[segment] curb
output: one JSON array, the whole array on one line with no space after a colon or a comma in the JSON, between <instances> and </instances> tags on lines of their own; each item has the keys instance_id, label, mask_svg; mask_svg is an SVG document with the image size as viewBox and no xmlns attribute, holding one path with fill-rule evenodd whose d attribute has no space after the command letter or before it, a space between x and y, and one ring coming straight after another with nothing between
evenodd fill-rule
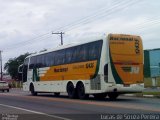
<instances>
[{"instance_id":1,"label":"curb","mask_svg":"<svg viewBox=\"0 0 160 120\"><path fill-rule=\"evenodd\" d=\"M150 95L143 95L139 96L141 95L129 94L124 94L124 96L133 97L139 97L152 98L158 98L160 96Z\"/></svg>"},{"instance_id":2,"label":"curb","mask_svg":"<svg viewBox=\"0 0 160 120\"><path fill-rule=\"evenodd\" d=\"M151 95L143 95L143 97L152 98L157 96Z\"/></svg>"},{"instance_id":3,"label":"curb","mask_svg":"<svg viewBox=\"0 0 160 120\"><path fill-rule=\"evenodd\" d=\"M136 95L134 94L124 94L124 96L132 97L136 97Z\"/></svg>"}]
</instances>

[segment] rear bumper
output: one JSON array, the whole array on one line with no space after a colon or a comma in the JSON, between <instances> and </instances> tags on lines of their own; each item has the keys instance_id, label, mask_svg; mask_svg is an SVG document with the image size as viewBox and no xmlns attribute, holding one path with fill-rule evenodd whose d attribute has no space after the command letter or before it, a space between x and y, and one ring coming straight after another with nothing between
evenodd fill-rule
<instances>
[{"instance_id":1,"label":"rear bumper","mask_svg":"<svg viewBox=\"0 0 160 120\"><path fill-rule=\"evenodd\" d=\"M126 87L122 84L118 84L116 85L112 85L108 87L107 92L113 92L126 93L135 93L142 92L144 89L144 84L133 84L129 86Z\"/></svg>"}]
</instances>

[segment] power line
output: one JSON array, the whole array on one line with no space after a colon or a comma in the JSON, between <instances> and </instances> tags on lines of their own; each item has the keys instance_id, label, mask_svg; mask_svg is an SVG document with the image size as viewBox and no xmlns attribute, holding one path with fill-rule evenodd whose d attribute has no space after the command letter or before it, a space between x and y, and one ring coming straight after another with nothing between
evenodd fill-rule
<instances>
[{"instance_id":1,"label":"power line","mask_svg":"<svg viewBox=\"0 0 160 120\"><path fill-rule=\"evenodd\" d=\"M104 12L104 10L106 10L106 7L107 9L110 9L110 8L105 6L105 7L101 8L96 11L94 11L92 14L88 15L84 17L74 21L75 21L61 27L58 27L56 30L59 30L62 31L62 29L63 29L67 27L67 28L71 26L76 25L76 24L79 24L79 22L81 22L92 17L93 16L97 15L97 14L100 14L101 12ZM120 3L121 0L119 0L120 1L116 0L116 2L112 4L112 6L118 5ZM95 13L93 14L93 13ZM117 1L118 1L118 2ZM120 5L119 5L120 6Z\"/></svg>"},{"instance_id":2,"label":"power line","mask_svg":"<svg viewBox=\"0 0 160 120\"><path fill-rule=\"evenodd\" d=\"M152 27L154 25L159 25L160 21L160 18L156 19L154 17L152 21L151 18L148 18L144 20L143 23L139 23L135 25L131 26L129 26L129 28L133 28L135 30L142 31L140 30L147 31L142 29L146 29L148 27ZM131 29L128 31L133 31ZM128 29L128 28L127 27L127 29Z\"/></svg>"},{"instance_id":3,"label":"power line","mask_svg":"<svg viewBox=\"0 0 160 120\"><path fill-rule=\"evenodd\" d=\"M12 49L13 49L13 45L14 47L14 48L19 46L20 45L21 47L22 43L24 45L34 41L36 41L40 38L46 35L50 34L51 33L46 33L41 35L40 35L34 38L24 41L20 42L5 48L5 50ZM75 25L75 23L78 24L76 23L86 19L90 18L92 16L88 16L84 18L74 22ZM58 28L61 29L67 27L68 29L69 26L73 26L73 23L70 24L63 27ZM96 13L98 13L98 12L103 10L107 7L103 8L97 11ZM120 3L118 2L113 3L116 5ZM95 15L95 14L94 13L94 15Z\"/></svg>"},{"instance_id":4,"label":"power line","mask_svg":"<svg viewBox=\"0 0 160 120\"><path fill-rule=\"evenodd\" d=\"M123 2L118 2L115 4L114 4L110 7L106 9L105 9L100 13L95 14L94 12L91 16L90 16L82 19L78 21L73 24L60 28L58 28L62 31L68 31L68 29L71 30L69 29L77 28L77 26L87 23L91 21L95 21L99 16L105 15L109 15L111 11L112 13L117 11L116 10L116 9L123 5L127 3L126 1L121 1Z\"/></svg>"},{"instance_id":5,"label":"power line","mask_svg":"<svg viewBox=\"0 0 160 120\"><path fill-rule=\"evenodd\" d=\"M92 15L88 16L84 18L80 19L79 20L74 22L62 27L60 27L56 30L54 31L62 30L66 32L66 31L70 31L74 29L78 28L85 24L95 21L98 19L99 21L99 18L107 17L113 14L114 13L121 11L128 8L129 6L134 4L137 3L138 0L137 1L131 2L124 1L122 2L119 1L114 3L112 6L106 9L106 7L101 9L100 9ZM52 33L47 33L42 35L41 35L35 38L31 39L28 40L23 42L23 41L14 45L13 45L6 48L4 49L6 50L13 49L13 46L15 47L14 48L19 46L23 45L22 47L34 41L34 42L40 39L44 40L46 40L41 38L44 37L46 35L48 35ZM137 27L138 29L138 26ZM62 45L62 42L61 43Z\"/></svg>"},{"instance_id":6,"label":"power line","mask_svg":"<svg viewBox=\"0 0 160 120\"><path fill-rule=\"evenodd\" d=\"M14 47L18 47L20 45L24 45L29 43L33 43L31 42L36 41L42 38L42 37L46 37L44 36L51 34L49 32L44 34L43 34L31 39L26 40L15 44L13 44L9 46L4 48L4 50L12 49Z\"/></svg>"},{"instance_id":7,"label":"power line","mask_svg":"<svg viewBox=\"0 0 160 120\"><path fill-rule=\"evenodd\" d=\"M30 44L20 44L17 46L11 47L7 49L4 50L4 52L9 52L9 51L14 49L18 49L22 47L28 46L32 46L33 44L34 43ZM39 42L42 41L43 41L52 37L53 36L48 36L48 37L37 39ZM30 42L29 41L29 43L30 43Z\"/></svg>"},{"instance_id":8,"label":"power line","mask_svg":"<svg viewBox=\"0 0 160 120\"><path fill-rule=\"evenodd\" d=\"M125 9L130 5L132 5L136 3L138 1L133 1L135 2L131 2L127 4L123 4L120 8L116 7L112 9L110 10L112 11L109 11L105 14L104 14L97 16L96 15L96 19L90 19L83 22L77 26L74 27L73 25L72 29L70 26L70 29L63 30L66 31L70 31L76 28L82 27L79 25L84 24L86 24L94 21L99 18L107 17L111 15L117 11L119 11Z\"/></svg>"}]
</instances>

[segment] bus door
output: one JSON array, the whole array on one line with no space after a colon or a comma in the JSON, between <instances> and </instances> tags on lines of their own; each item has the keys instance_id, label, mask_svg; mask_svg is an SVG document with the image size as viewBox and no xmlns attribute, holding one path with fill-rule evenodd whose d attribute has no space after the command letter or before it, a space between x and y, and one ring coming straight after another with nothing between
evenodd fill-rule
<instances>
[{"instance_id":1,"label":"bus door","mask_svg":"<svg viewBox=\"0 0 160 120\"><path fill-rule=\"evenodd\" d=\"M27 82L27 78L28 68L29 58L25 59L23 66L22 74L22 78L23 82Z\"/></svg>"}]
</instances>

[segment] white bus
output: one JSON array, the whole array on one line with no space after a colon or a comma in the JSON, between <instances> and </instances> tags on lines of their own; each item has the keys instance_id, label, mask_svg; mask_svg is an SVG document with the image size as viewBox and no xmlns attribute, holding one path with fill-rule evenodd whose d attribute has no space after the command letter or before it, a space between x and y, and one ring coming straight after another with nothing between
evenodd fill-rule
<instances>
[{"instance_id":1,"label":"white bus","mask_svg":"<svg viewBox=\"0 0 160 120\"><path fill-rule=\"evenodd\" d=\"M55 95L59 95L59 94L67 91L69 98L75 98L84 99L91 95L92 95L96 98L104 98L108 95L109 99L116 99L119 94L138 92L142 92L144 88L143 75L143 52L142 41L140 37L135 35L113 34L108 34L108 35L97 37L91 39L83 40L84 41L78 44L74 44L65 46L61 46L52 50L39 53L28 56L25 60L23 66L23 91L30 91L32 95L37 95L37 93L53 92Z\"/></svg>"}]
</instances>

